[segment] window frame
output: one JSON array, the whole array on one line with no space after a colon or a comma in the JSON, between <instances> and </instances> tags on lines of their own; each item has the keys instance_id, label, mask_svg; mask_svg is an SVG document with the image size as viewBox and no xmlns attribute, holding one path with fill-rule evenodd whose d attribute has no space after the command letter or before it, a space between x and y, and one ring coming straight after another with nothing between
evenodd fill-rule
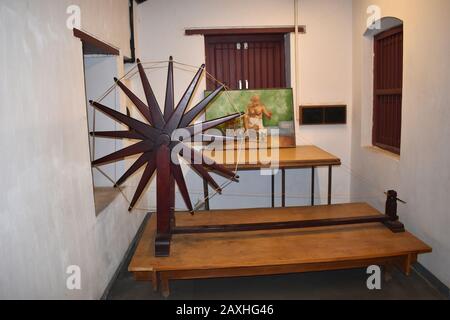
<instances>
[{"instance_id":1,"label":"window frame","mask_svg":"<svg viewBox=\"0 0 450 320\"><path fill-rule=\"evenodd\" d=\"M401 151L401 138L403 95L403 50L404 46L403 35L403 25L397 26L382 32L374 36L373 54L374 58L373 67L374 72L373 79L373 118L372 141L373 145L389 152L395 153L396 155L400 155ZM400 142L398 147L380 142L380 134L378 128L380 127L379 112L379 99L380 95L385 97L390 96L400 96L400 114L399 119L393 124L400 126L396 129L400 131ZM401 57L394 58L395 61L387 61L385 60L381 61L378 55L380 42L385 39L398 34L402 34L401 48L397 48L401 53ZM392 63L394 63L399 60L401 64L400 69L400 81L401 83L400 88L379 88L379 74L378 70L386 70L386 66L393 68ZM380 62L384 64L382 67L379 66ZM395 120L390 120L392 124ZM386 124L384 124L385 130L386 128ZM395 52L397 56L398 51Z\"/></svg>"},{"instance_id":2,"label":"window frame","mask_svg":"<svg viewBox=\"0 0 450 320\"><path fill-rule=\"evenodd\" d=\"M236 69L231 71L227 71L232 79L231 74L235 75L236 81L226 84L234 90L252 90L267 89L288 88L290 83L289 76L289 68L286 62L290 59L286 44L286 33L260 33L256 34L221 34L205 35L204 41L206 68L209 74L218 77L216 70L218 65L218 61L212 53L215 44L231 46L226 50L235 50L235 55ZM276 66L280 66L278 70L280 76L279 81L280 85L276 86L268 85L256 85L257 72L262 73L263 70L256 71L251 65L247 50L244 46L245 43L249 43L250 47L255 44L263 44L267 42L270 43L280 43L279 52L280 63L274 60L274 74ZM207 81L207 90L213 91L215 88L212 81ZM238 44L242 45L240 49L231 49L231 47L235 48ZM241 80L242 88L237 85L238 80ZM246 89L245 81L249 85ZM261 64L263 57L260 57ZM263 69L269 72L269 70Z\"/></svg>"}]
</instances>

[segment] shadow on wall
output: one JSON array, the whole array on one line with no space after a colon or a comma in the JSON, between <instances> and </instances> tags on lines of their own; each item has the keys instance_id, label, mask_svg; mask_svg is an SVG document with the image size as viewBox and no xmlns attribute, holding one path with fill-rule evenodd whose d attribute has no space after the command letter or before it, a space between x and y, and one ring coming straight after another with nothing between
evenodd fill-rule
<instances>
[{"instance_id":1,"label":"shadow on wall","mask_svg":"<svg viewBox=\"0 0 450 320\"><path fill-rule=\"evenodd\" d=\"M364 34L365 37L373 37L380 33L401 25L403 25L403 21L397 18L393 17L384 17L374 22L371 26L367 28L366 32Z\"/></svg>"}]
</instances>

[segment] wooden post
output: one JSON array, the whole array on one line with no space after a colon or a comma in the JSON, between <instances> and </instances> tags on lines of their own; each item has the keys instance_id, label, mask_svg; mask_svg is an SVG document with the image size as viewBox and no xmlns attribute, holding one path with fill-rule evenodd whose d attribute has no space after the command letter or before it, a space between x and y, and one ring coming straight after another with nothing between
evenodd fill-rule
<instances>
[{"instance_id":1,"label":"wooden post","mask_svg":"<svg viewBox=\"0 0 450 320\"><path fill-rule=\"evenodd\" d=\"M206 211L210 211L209 191L208 188L209 188L208 183L209 182L205 179L203 179L203 187L204 193L205 205L205 209Z\"/></svg>"},{"instance_id":2,"label":"wooden post","mask_svg":"<svg viewBox=\"0 0 450 320\"><path fill-rule=\"evenodd\" d=\"M283 208L286 207L286 171L283 167L282 172L282 206Z\"/></svg>"},{"instance_id":3,"label":"wooden post","mask_svg":"<svg viewBox=\"0 0 450 320\"><path fill-rule=\"evenodd\" d=\"M271 193L272 208L275 208L275 175L274 171L272 171L271 180L271 187L272 189L271 188L272 195Z\"/></svg>"},{"instance_id":4,"label":"wooden post","mask_svg":"<svg viewBox=\"0 0 450 320\"><path fill-rule=\"evenodd\" d=\"M157 232L155 240L155 257L166 257L170 255L170 245L172 233L172 224L174 217L173 210L174 196L174 191L173 178L171 174L170 163L171 163L170 154L170 150L166 144L162 144L158 150L157 155L157 169L158 167L157 177Z\"/></svg>"},{"instance_id":5,"label":"wooden post","mask_svg":"<svg viewBox=\"0 0 450 320\"><path fill-rule=\"evenodd\" d=\"M170 210L170 233L172 233L172 231L175 227L176 226L175 209L175 180L172 174L171 173L169 180L170 194L169 192Z\"/></svg>"},{"instance_id":6,"label":"wooden post","mask_svg":"<svg viewBox=\"0 0 450 320\"><path fill-rule=\"evenodd\" d=\"M328 205L331 205L332 203L332 176L333 166L331 165L329 166L328 175Z\"/></svg>"},{"instance_id":7,"label":"wooden post","mask_svg":"<svg viewBox=\"0 0 450 320\"><path fill-rule=\"evenodd\" d=\"M315 206L315 167L313 166L310 168L312 169L311 172L311 206Z\"/></svg>"},{"instance_id":8,"label":"wooden post","mask_svg":"<svg viewBox=\"0 0 450 320\"><path fill-rule=\"evenodd\" d=\"M399 221L399 217L397 213L397 192L393 190L389 190L387 194L386 209L386 214L389 218L389 220L385 222L384 221L385 226L389 228L392 232L397 233L405 232L405 229L403 224Z\"/></svg>"}]
</instances>

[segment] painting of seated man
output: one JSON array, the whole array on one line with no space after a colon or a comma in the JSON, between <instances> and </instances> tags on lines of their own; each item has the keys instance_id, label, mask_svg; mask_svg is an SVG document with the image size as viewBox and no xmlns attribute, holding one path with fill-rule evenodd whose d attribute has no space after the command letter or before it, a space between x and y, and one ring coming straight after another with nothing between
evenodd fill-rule
<instances>
[{"instance_id":1,"label":"painting of seated man","mask_svg":"<svg viewBox=\"0 0 450 320\"><path fill-rule=\"evenodd\" d=\"M219 129L222 135L235 138L237 145L240 141L245 143L245 148L256 148L263 143L269 147L282 147L280 148L293 147L296 145L292 89L268 89L266 90L240 90L226 91L220 94L207 109L206 114L206 120L208 120L229 115L238 112L244 113L242 117L229 122L217 128Z\"/></svg>"}]
</instances>

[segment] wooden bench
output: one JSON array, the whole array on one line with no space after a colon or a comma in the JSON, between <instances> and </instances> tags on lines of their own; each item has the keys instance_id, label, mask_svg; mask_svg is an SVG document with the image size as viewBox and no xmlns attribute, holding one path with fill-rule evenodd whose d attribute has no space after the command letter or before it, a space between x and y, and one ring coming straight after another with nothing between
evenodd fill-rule
<instances>
[{"instance_id":1,"label":"wooden bench","mask_svg":"<svg viewBox=\"0 0 450 320\"><path fill-rule=\"evenodd\" d=\"M393 233L381 223L332 227L326 227L297 230L278 230L229 233L174 235L172 242L170 258L154 258L154 240L157 216L153 215L148 222L129 267L129 271L133 272L136 280L151 281L155 290L160 289L165 298L170 295L169 280L269 275L356 268L374 265L398 267L409 276L411 264L415 262L419 254L429 253L433 249L409 233ZM191 226L219 224L274 222L297 220L306 220L381 215L379 211L364 203L323 206L261 209L217 210L199 213L192 217L189 213L177 213L177 226Z\"/></svg>"}]
</instances>

